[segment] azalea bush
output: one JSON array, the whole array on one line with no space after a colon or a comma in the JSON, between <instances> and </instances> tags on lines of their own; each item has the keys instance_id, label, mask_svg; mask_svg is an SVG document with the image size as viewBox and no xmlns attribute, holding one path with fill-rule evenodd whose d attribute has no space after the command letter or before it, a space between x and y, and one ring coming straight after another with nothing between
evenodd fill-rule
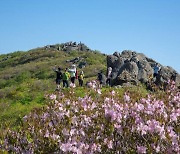
<instances>
[{"instance_id":1,"label":"azalea bush","mask_svg":"<svg viewBox=\"0 0 180 154\"><path fill-rule=\"evenodd\" d=\"M179 125L180 107L180 93L173 83L169 84L168 90L160 95L153 94L140 98L138 97L138 91L133 92L129 91L124 91L123 96L119 94L118 90L111 89L104 91L98 88L97 84L93 81L89 86L90 88L84 97L77 97L75 94L76 88L71 88L67 93L59 92L46 96L50 99L50 103L44 108L34 110L28 115L23 118L22 128L15 131L8 129L1 134L1 141L0 147L2 151L5 151L19 153L75 153L80 154L89 153L180 153L180 147L179 135L180 129Z\"/></svg>"}]
</instances>

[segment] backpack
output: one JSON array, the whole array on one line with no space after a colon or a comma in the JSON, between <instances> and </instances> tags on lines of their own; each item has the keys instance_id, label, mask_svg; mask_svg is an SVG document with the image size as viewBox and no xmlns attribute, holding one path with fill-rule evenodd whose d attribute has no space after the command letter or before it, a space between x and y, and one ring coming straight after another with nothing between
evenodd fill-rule
<instances>
[{"instance_id":1,"label":"backpack","mask_svg":"<svg viewBox=\"0 0 180 154\"><path fill-rule=\"evenodd\" d=\"M78 76L78 79L83 80L84 76L85 75L81 74Z\"/></svg>"},{"instance_id":2,"label":"backpack","mask_svg":"<svg viewBox=\"0 0 180 154\"><path fill-rule=\"evenodd\" d=\"M62 79L65 80L69 80L69 78L70 74L68 72L64 72L62 76Z\"/></svg>"}]
</instances>

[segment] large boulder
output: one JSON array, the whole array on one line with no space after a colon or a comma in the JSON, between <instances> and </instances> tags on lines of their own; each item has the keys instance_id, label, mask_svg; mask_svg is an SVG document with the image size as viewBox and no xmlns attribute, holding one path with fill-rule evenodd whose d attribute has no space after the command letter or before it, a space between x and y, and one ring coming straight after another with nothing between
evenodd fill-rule
<instances>
[{"instance_id":1,"label":"large boulder","mask_svg":"<svg viewBox=\"0 0 180 154\"><path fill-rule=\"evenodd\" d=\"M143 83L147 83L149 79L153 76L153 68L157 63L156 61L152 59L147 57L143 54L128 50L125 50L121 52L122 53L116 52L112 55L108 55L107 58L107 68L110 67L112 68L112 74L111 74L113 82L112 81L113 85L122 85L123 83L127 83L136 84L139 82ZM172 68L168 66L166 67L158 63L161 69L160 68L161 81L164 82L168 82L169 79L174 78L175 75L176 77L176 83L179 84L180 82L180 75Z\"/></svg>"},{"instance_id":2,"label":"large boulder","mask_svg":"<svg viewBox=\"0 0 180 154\"><path fill-rule=\"evenodd\" d=\"M135 76L137 79L138 71L138 67L136 63L131 61L124 63L120 68L118 74L118 76L121 75L124 70L126 70L131 76Z\"/></svg>"},{"instance_id":3,"label":"large boulder","mask_svg":"<svg viewBox=\"0 0 180 154\"><path fill-rule=\"evenodd\" d=\"M116 60L117 62L118 57L113 55L108 55L107 58L107 66L110 67L115 68L116 67L115 64Z\"/></svg>"},{"instance_id":4,"label":"large boulder","mask_svg":"<svg viewBox=\"0 0 180 154\"><path fill-rule=\"evenodd\" d=\"M136 75L124 69L121 73L122 74L119 74L115 80L113 80L114 85L124 85L128 83L132 84L137 85L138 83Z\"/></svg>"},{"instance_id":5,"label":"large boulder","mask_svg":"<svg viewBox=\"0 0 180 154\"><path fill-rule=\"evenodd\" d=\"M176 71L171 67L169 66L165 66L167 67L162 66L160 72L164 81L169 81L167 80L172 79L172 76L176 76L176 84L179 84L180 82L180 75L176 72L178 71Z\"/></svg>"}]
</instances>

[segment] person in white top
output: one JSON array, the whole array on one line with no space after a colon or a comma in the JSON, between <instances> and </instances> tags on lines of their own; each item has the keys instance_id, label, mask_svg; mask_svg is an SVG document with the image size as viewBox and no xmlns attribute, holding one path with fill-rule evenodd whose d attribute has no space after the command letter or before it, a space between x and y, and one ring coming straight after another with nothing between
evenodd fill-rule
<instances>
[{"instance_id":1,"label":"person in white top","mask_svg":"<svg viewBox=\"0 0 180 154\"><path fill-rule=\"evenodd\" d=\"M111 82L112 74L111 76L112 72L112 68L110 67L108 67L107 72L107 77L106 84L110 86L111 86Z\"/></svg>"},{"instance_id":2,"label":"person in white top","mask_svg":"<svg viewBox=\"0 0 180 154\"><path fill-rule=\"evenodd\" d=\"M76 71L77 71L76 67L77 66L73 64L69 70L67 71L70 73L70 77L71 81L73 87L75 87Z\"/></svg>"}]
</instances>

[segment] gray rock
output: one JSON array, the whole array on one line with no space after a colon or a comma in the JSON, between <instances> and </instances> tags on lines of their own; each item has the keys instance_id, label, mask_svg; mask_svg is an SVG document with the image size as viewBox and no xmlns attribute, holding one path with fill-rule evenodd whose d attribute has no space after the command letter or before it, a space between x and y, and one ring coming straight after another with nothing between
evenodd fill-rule
<instances>
[{"instance_id":1,"label":"gray rock","mask_svg":"<svg viewBox=\"0 0 180 154\"><path fill-rule=\"evenodd\" d=\"M138 71L138 67L136 63L134 62L126 62L128 63L124 63L120 68L118 73L118 77L125 69L128 73L129 72L130 75L136 77L137 79Z\"/></svg>"},{"instance_id":2,"label":"gray rock","mask_svg":"<svg viewBox=\"0 0 180 154\"><path fill-rule=\"evenodd\" d=\"M145 55L141 53L137 53L133 51L127 50L125 50L120 53L116 52L112 55L108 55L107 58L107 68L110 67L112 67L112 84L115 85L122 85L125 83L138 84L139 82L143 83L147 83L149 79L153 74L154 73L153 69L155 65L157 62L154 60L145 56ZM169 79L174 78L176 79L176 83L179 84L180 84L180 76L173 68L169 67L170 66L165 67L158 63L158 64L160 67L161 68L159 72L160 75L156 82L158 83L156 84L167 83ZM175 76L176 74L176 78Z\"/></svg>"},{"instance_id":3,"label":"gray rock","mask_svg":"<svg viewBox=\"0 0 180 154\"><path fill-rule=\"evenodd\" d=\"M117 51L113 53L113 56L119 57L120 56L120 52L119 54Z\"/></svg>"},{"instance_id":4,"label":"gray rock","mask_svg":"<svg viewBox=\"0 0 180 154\"><path fill-rule=\"evenodd\" d=\"M81 42L77 44L78 43L74 42L70 41L71 42L68 42L61 44L61 50L64 51L68 52L76 50L79 51L91 51L85 44L81 43Z\"/></svg>"},{"instance_id":5,"label":"gray rock","mask_svg":"<svg viewBox=\"0 0 180 154\"><path fill-rule=\"evenodd\" d=\"M80 57L76 57L76 58L70 60L66 60L66 62L77 63L82 59Z\"/></svg>"},{"instance_id":6,"label":"gray rock","mask_svg":"<svg viewBox=\"0 0 180 154\"><path fill-rule=\"evenodd\" d=\"M114 85L124 85L126 83L131 83L129 84L137 85L138 83L137 78L134 73L128 72L127 70L123 70L121 74L117 76L116 80L114 81Z\"/></svg>"},{"instance_id":7,"label":"gray rock","mask_svg":"<svg viewBox=\"0 0 180 154\"><path fill-rule=\"evenodd\" d=\"M115 63L117 60L119 58L113 55L108 55L107 58L107 66L110 67L115 68Z\"/></svg>"},{"instance_id":8,"label":"gray rock","mask_svg":"<svg viewBox=\"0 0 180 154\"><path fill-rule=\"evenodd\" d=\"M146 83L148 81L148 77L147 72L143 69L139 69L138 74L138 80L142 82L142 83Z\"/></svg>"},{"instance_id":9,"label":"gray rock","mask_svg":"<svg viewBox=\"0 0 180 154\"><path fill-rule=\"evenodd\" d=\"M128 59L132 58L133 52L134 51L128 50L124 50L123 52L122 50L121 56L124 58Z\"/></svg>"},{"instance_id":10,"label":"gray rock","mask_svg":"<svg viewBox=\"0 0 180 154\"><path fill-rule=\"evenodd\" d=\"M80 62L78 66L79 68L83 68L86 67L87 63L88 62L83 61L81 62Z\"/></svg>"}]
</instances>

